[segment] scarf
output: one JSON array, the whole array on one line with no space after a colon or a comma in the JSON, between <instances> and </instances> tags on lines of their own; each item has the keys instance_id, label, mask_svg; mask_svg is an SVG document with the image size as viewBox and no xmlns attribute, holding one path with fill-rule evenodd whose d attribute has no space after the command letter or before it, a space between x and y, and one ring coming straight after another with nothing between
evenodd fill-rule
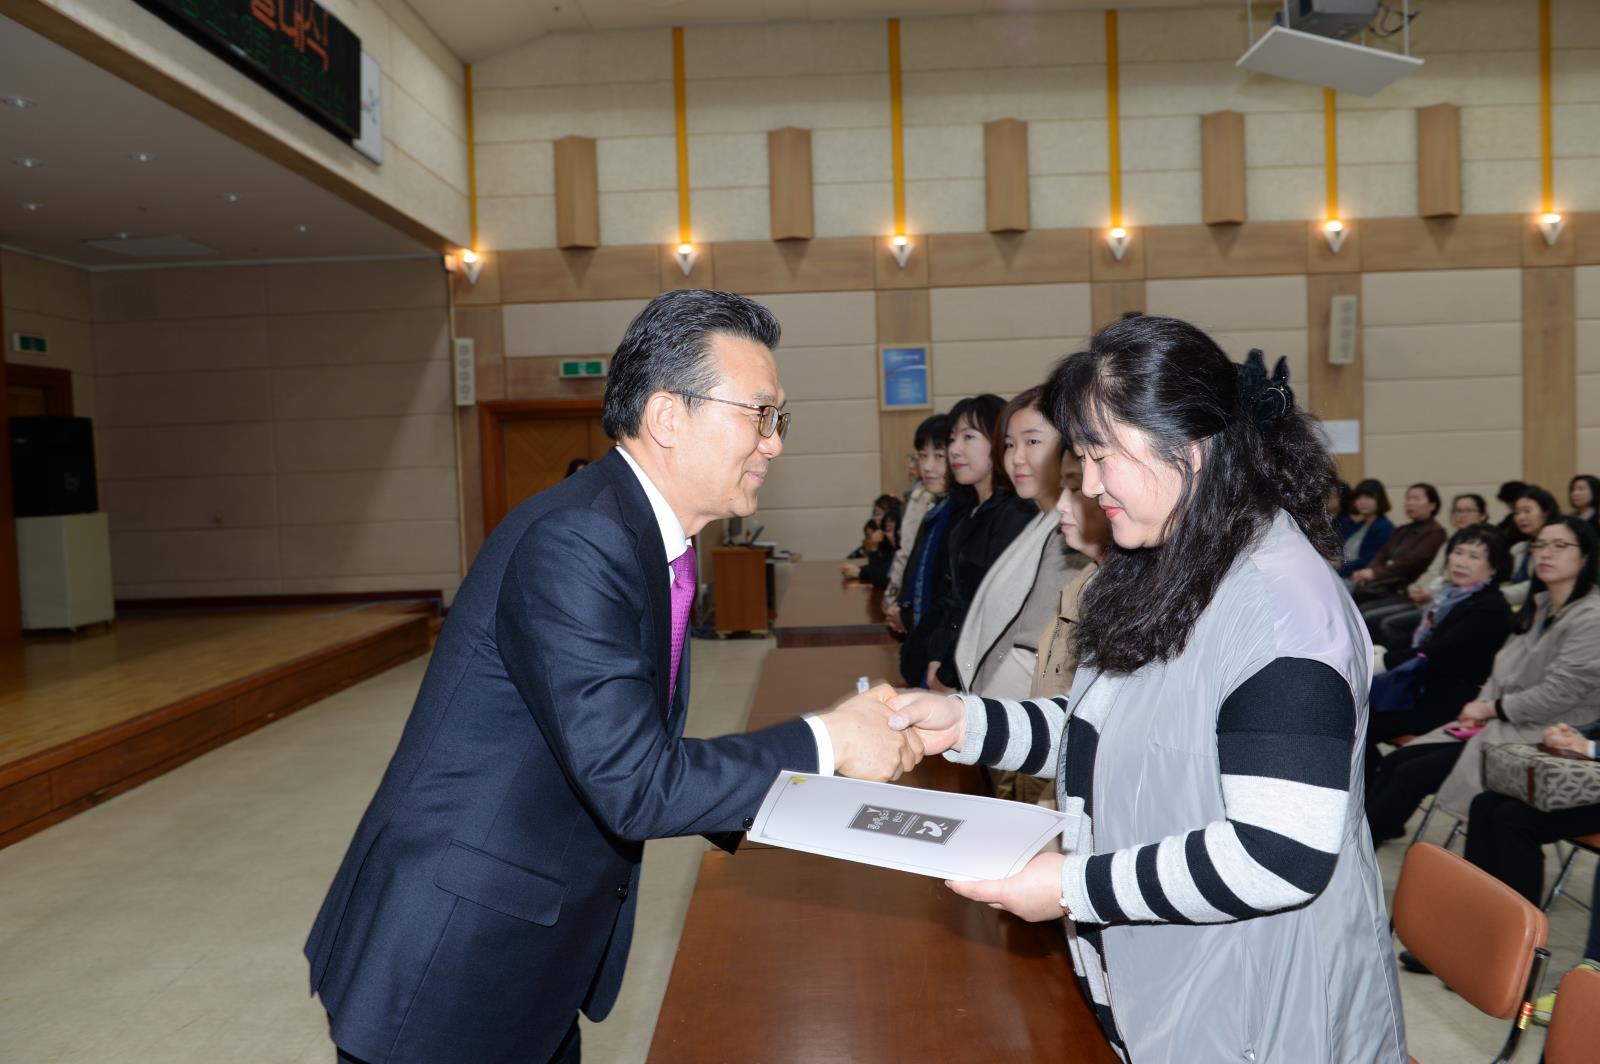
<instances>
[{"instance_id":1,"label":"scarf","mask_svg":"<svg viewBox=\"0 0 1600 1064\"><path fill-rule=\"evenodd\" d=\"M1486 581L1466 586L1460 586L1453 583L1448 584L1434 595L1431 605L1424 613L1421 621L1413 636L1411 647L1420 648L1434 629L1455 606L1486 586Z\"/></svg>"}]
</instances>

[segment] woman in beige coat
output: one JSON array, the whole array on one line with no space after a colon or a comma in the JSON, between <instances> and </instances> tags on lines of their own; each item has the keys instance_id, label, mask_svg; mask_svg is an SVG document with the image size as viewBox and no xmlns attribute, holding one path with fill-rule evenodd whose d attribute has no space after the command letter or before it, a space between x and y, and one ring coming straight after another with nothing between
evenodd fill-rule
<instances>
[{"instance_id":1,"label":"woman in beige coat","mask_svg":"<svg viewBox=\"0 0 1600 1064\"><path fill-rule=\"evenodd\" d=\"M1436 791L1438 808L1465 819L1472 799L1483 790L1481 771L1482 750L1486 745L1511 742L1538 743L1546 727L1561 721L1578 727L1600 718L1600 591L1596 585L1600 537L1588 523L1568 516L1551 521L1538 532L1530 546L1535 577L1531 599L1519 615L1513 634L1496 656L1491 675L1477 699L1464 705L1457 721L1424 734L1381 760L1365 807L1374 841L1403 836L1406 822L1425 796Z\"/></svg>"}]
</instances>

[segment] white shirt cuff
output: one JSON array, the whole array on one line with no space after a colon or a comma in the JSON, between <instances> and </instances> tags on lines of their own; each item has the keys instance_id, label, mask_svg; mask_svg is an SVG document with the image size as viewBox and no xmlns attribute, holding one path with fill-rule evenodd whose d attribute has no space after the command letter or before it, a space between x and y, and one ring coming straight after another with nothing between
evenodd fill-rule
<instances>
[{"instance_id":1,"label":"white shirt cuff","mask_svg":"<svg viewBox=\"0 0 1600 1064\"><path fill-rule=\"evenodd\" d=\"M813 731L817 746L818 762L817 775L834 776L836 763L833 745L825 723L815 714L803 718Z\"/></svg>"}]
</instances>

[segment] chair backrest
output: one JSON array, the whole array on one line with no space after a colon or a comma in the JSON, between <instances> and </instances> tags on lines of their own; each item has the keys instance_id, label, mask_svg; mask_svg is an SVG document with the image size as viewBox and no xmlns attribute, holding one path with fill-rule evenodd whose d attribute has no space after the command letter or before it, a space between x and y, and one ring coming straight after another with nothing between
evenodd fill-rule
<instances>
[{"instance_id":1,"label":"chair backrest","mask_svg":"<svg viewBox=\"0 0 1600 1064\"><path fill-rule=\"evenodd\" d=\"M1544 1057L1545 1064L1583 1064L1594 1061L1600 1042L1600 972L1588 969L1573 969L1564 976L1559 986L1556 1002L1545 1044Z\"/></svg>"},{"instance_id":2,"label":"chair backrest","mask_svg":"<svg viewBox=\"0 0 1600 1064\"><path fill-rule=\"evenodd\" d=\"M1545 914L1507 885L1458 856L1434 844L1418 843L1407 850L1394 900L1394 927L1402 942L1448 986L1481 1011L1503 1019L1514 1018L1523 999L1536 948L1545 946L1549 928Z\"/></svg>"}]
</instances>

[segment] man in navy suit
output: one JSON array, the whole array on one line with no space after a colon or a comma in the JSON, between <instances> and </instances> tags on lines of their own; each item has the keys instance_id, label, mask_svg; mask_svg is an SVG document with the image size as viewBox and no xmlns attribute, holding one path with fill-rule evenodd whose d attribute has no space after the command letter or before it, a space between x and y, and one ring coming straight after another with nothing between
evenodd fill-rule
<instances>
[{"instance_id":1,"label":"man in navy suit","mask_svg":"<svg viewBox=\"0 0 1600 1064\"><path fill-rule=\"evenodd\" d=\"M657 296L633 321L614 357L604 399L604 428L619 445L604 458L518 506L491 534L457 594L397 750L346 854L306 944L313 993L321 996L341 1060L378 1064L489 1064L579 1060L578 1011L602 1020L617 996L629 947L644 840L699 833L732 850L780 768L888 780L914 765L922 752L913 735L888 729L887 688L852 698L830 712L747 734L704 740L682 739L690 683L686 623L696 584L691 537L712 519L749 515L788 426L775 360L779 326L767 309L741 296L682 290Z\"/></svg>"}]
</instances>

